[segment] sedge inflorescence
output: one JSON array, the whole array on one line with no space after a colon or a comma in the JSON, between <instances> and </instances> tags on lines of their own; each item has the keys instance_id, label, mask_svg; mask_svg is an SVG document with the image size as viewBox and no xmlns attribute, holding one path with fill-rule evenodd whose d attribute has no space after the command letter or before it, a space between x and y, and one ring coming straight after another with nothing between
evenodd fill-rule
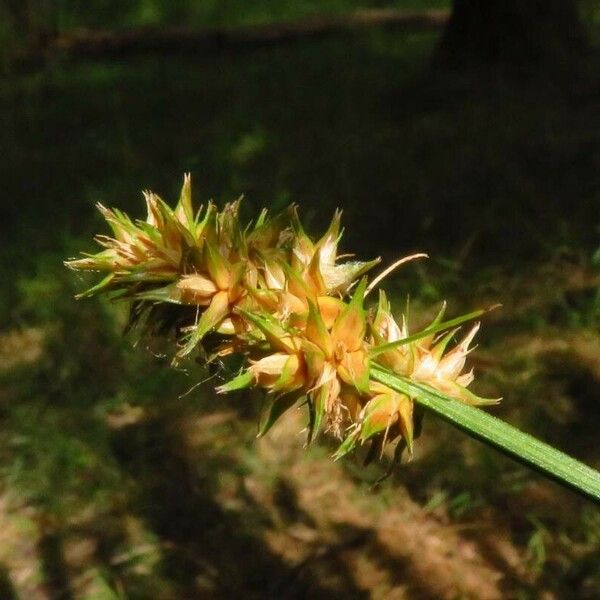
<instances>
[{"instance_id":1,"label":"sedge inflorescence","mask_svg":"<svg viewBox=\"0 0 600 600\"><path fill-rule=\"evenodd\" d=\"M106 277L80 297L106 293L131 302L130 324L151 335L175 332L177 344L174 362L196 353L208 362L235 354L243 357L243 368L216 391L223 394L250 387L263 389L267 404L261 427L262 434L291 406L305 404L308 408L308 442L324 431L340 441L337 458L368 441L378 451L396 439L411 452L414 437L413 398L381 384L370 376L374 365L472 405L493 403L468 391L474 373L462 372L478 323L457 343L453 343L461 318L443 322L445 305L431 324L418 333L409 333L405 314L397 322L385 293L381 290L376 305L367 311L364 300L382 277L376 277L369 285L366 274L380 262L378 258L367 262L344 260L338 255L341 213L337 210L326 232L316 241L303 230L295 205L272 218L263 210L254 222L242 226L239 213L240 201L229 203L220 211L212 202L195 212L192 205L190 177L186 175L178 204L172 209L152 192L144 192L148 213L145 221L134 221L121 211L98 206L112 230L112 236L96 236L103 251L66 262L72 270L104 272ZM425 255L418 254L398 261L394 266Z\"/></svg>"}]
</instances>

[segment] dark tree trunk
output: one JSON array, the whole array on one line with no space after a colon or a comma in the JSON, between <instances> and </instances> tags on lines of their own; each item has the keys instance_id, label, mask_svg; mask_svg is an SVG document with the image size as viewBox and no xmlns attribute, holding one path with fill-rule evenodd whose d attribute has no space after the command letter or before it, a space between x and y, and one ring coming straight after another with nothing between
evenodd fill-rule
<instances>
[{"instance_id":1,"label":"dark tree trunk","mask_svg":"<svg viewBox=\"0 0 600 600\"><path fill-rule=\"evenodd\" d=\"M553 67L570 67L575 59L586 51L587 45L583 29L579 17L575 0L454 0L453 11L437 51L437 63L447 67L462 69L467 68L499 68L514 71L528 72L537 69Z\"/></svg>"}]
</instances>

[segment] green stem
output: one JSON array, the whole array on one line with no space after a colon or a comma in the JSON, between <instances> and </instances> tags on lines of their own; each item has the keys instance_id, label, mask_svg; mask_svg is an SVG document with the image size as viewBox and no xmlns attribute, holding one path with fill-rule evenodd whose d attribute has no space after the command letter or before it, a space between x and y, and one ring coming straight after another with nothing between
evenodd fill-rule
<instances>
[{"instance_id":1,"label":"green stem","mask_svg":"<svg viewBox=\"0 0 600 600\"><path fill-rule=\"evenodd\" d=\"M409 396L421 405L470 435L496 448L520 462L542 473L560 483L600 503L600 476L599 472L499 419L479 409L451 398L427 386L419 384L394 374L374 364L371 370L371 377L393 389Z\"/></svg>"}]
</instances>

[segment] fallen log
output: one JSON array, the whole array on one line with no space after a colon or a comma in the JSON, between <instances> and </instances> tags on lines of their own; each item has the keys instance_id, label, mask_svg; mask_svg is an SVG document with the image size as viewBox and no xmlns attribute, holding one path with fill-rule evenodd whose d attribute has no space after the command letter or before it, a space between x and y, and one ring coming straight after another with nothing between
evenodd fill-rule
<instances>
[{"instance_id":1,"label":"fallen log","mask_svg":"<svg viewBox=\"0 0 600 600\"><path fill-rule=\"evenodd\" d=\"M362 10L342 16L319 17L297 21L226 28L201 28L179 27L141 28L122 30L83 30L62 34L48 40L43 50L45 57L58 55L87 58L101 58L113 55L119 56L142 53L175 53L196 52L209 53L244 50L349 32L368 27L379 26L411 30L434 30L444 26L450 16L447 10L413 11L383 10Z\"/></svg>"}]
</instances>

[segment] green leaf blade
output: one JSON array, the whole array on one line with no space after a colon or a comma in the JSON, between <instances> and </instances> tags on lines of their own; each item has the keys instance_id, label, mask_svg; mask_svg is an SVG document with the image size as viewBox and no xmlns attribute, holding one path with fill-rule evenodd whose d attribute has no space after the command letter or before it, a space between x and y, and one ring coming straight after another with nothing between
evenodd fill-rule
<instances>
[{"instance_id":1,"label":"green leaf blade","mask_svg":"<svg viewBox=\"0 0 600 600\"><path fill-rule=\"evenodd\" d=\"M396 375L374 364L371 373L372 378L397 391L408 395L419 404L473 437L501 451L516 460L538 471L596 502L600 503L600 473L592 468L499 419L479 409L449 397L426 386Z\"/></svg>"}]
</instances>

